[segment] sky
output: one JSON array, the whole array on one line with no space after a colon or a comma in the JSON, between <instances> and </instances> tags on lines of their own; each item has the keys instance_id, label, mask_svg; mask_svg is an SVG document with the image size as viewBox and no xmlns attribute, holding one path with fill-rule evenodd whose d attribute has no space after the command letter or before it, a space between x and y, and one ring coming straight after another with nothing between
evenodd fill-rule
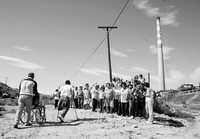
<instances>
[{"instance_id":1,"label":"sky","mask_svg":"<svg viewBox=\"0 0 200 139\"><path fill-rule=\"evenodd\" d=\"M97 26L111 25L126 1L124 0L14 0L0 0L0 81L5 82L6 77L8 77L8 85L17 88L21 80L26 77L28 72L35 72L36 76L35 79L38 83L38 90L42 93L50 94L59 86L63 84L65 80L69 79L76 85L88 82L93 83L97 82L102 83L109 81L107 55L107 44L106 40L93 56L89 58L84 66L80 67L85 60L106 36L106 32L97 28ZM118 29L112 30L110 35L112 66L114 76L118 76L126 79L130 79L135 75L141 73L146 77L148 72L151 74L151 87L156 90L158 87L158 79L156 47L156 23L155 16L161 16L161 21L162 39L164 47L166 80L166 85L167 89L175 89L184 83L193 83L197 86L200 81L200 63L198 62L200 49L199 45L200 27L200 0L130 0L128 6L121 16L117 23Z\"/></svg>"}]
</instances>

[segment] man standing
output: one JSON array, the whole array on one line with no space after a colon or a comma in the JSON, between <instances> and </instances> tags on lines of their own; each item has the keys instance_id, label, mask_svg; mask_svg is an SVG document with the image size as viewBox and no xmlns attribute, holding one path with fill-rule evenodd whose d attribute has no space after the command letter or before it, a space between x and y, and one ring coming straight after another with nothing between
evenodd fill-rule
<instances>
[{"instance_id":1,"label":"man standing","mask_svg":"<svg viewBox=\"0 0 200 139\"><path fill-rule=\"evenodd\" d=\"M54 108L56 109L58 105L58 102L60 97L60 93L58 89L56 89L53 95L54 97Z\"/></svg>"},{"instance_id":2,"label":"man standing","mask_svg":"<svg viewBox=\"0 0 200 139\"><path fill-rule=\"evenodd\" d=\"M99 93L99 85L95 85L91 91L92 103L92 110L93 112L96 111L97 105L98 107Z\"/></svg>"},{"instance_id":3,"label":"man standing","mask_svg":"<svg viewBox=\"0 0 200 139\"><path fill-rule=\"evenodd\" d=\"M153 123L153 106L154 100L153 99L154 95L154 91L153 90L148 87L150 87L149 83L146 83L146 89L147 87L146 93L146 97L145 101L146 101L145 105L146 113L148 116L148 121L149 123Z\"/></svg>"},{"instance_id":4,"label":"man standing","mask_svg":"<svg viewBox=\"0 0 200 139\"><path fill-rule=\"evenodd\" d=\"M30 120L31 118L31 108L33 101L33 96L37 95L38 97L37 93L38 95L37 87L37 83L34 79L34 73L28 73L28 77L25 79L24 79L20 82L19 89L19 96L20 94L18 101L18 109L16 114L16 118L14 126L14 128L18 128L18 126L22 113L24 109L25 108L26 108L27 116L27 120L25 125L27 126L31 126Z\"/></svg>"},{"instance_id":5,"label":"man standing","mask_svg":"<svg viewBox=\"0 0 200 139\"><path fill-rule=\"evenodd\" d=\"M62 110L61 114L58 115L59 120L62 122L64 122L64 118L70 107L70 100L73 96L73 91L70 80L66 80L65 83L66 84L59 89L61 90L59 90L61 94L59 95L61 96L59 102L58 106L58 110Z\"/></svg>"}]
</instances>

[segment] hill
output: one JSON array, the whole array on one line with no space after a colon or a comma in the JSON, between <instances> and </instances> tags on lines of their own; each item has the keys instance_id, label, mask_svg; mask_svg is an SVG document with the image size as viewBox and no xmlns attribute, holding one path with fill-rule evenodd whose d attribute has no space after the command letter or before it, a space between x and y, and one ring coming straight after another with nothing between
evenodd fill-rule
<instances>
[{"instance_id":1,"label":"hill","mask_svg":"<svg viewBox=\"0 0 200 139\"><path fill-rule=\"evenodd\" d=\"M14 88L11 87L1 82L0 83L0 97L7 98L16 98L18 95L18 89Z\"/></svg>"}]
</instances>

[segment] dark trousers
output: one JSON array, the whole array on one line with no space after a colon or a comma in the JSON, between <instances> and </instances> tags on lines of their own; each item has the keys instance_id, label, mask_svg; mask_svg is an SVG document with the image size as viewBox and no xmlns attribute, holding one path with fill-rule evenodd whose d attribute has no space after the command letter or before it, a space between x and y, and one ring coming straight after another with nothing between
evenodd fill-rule
<instances>
[{"instance_id":1,"label":"dark trousers","mask_svg":"<svg viewBox=\"0 0 200 139\"><path fill-rule=\"evenodd\" d=\"M118 100L116 99L114 99L114 112L117 113L118 111L118 107L119 103L118 105Z\"/></svg>"},{"instance_id":2,"label":"dark trousers","mask_svg":"<svg viewBox=\"0 0 200 139\"><path fill-rule=\"evenodd\" d=\"M54 104L54 108L57 108L59 99L55 99Z\"/></svg>"},{"instance_id":3,"label":"dark trousers","mask_svg":"<svg viewBox=\"0 0 200 139\"><path fill-rule=\"evenodd\" d=\"M121 107L122 115L125 116L127 115L127 111L128 103L121 103Z\"/></svg>"},{"instance_id":4,"label":"dark trousers","mask_svg":"<svg viewBox=\"0 0 200 139\"><path fill-rule=\"evenodd\" d=\"M141 117L145 117L145 98L139 98L138 105L138 115Z\"/></svg>"},{"instance_id":5,"label":"dark trousers","mask_svg":"<svg viewBox=\"0 0 200 139\"><path fill-rule=\"evenodd\" d=\"M100 109L100 112L103 112L104 100L105 99L100 99L99 105Z\"/></svg>"},{"instance_id":6,"label":"dark trousers","mask_svg":"<svg viewBox=\"0 0 200 139\"><path fill-rule=\"evenodd\" d=\"M118 115L121 115L122 113L121 106L121 102L119 100L118 105Z\"/></svg>"},{"instance_id":7,"label":"dark trousers","mask_svg":"<svg viewBox=\"0 0 200 139\"><path fill-rule=\"evenodd\" d=\"M70 107L70 98L68 97L61 97L58 104L58 110L61 111L62 109L61 116L64 118Z\"/></svg>"},{"instance_id":8,"label":"dark trousers","mask_svg":"<svg viewBox=\"0 0 200 139\"><path fill-rule=\"evenodd\" d=\"M93 97L92 102L92 111L95 111L97 107L98 102L96 98L95 100Z\"/></svg>"},{"instance_id":9,"label":"dark trousers","mask_svg":"<svg viewBox=\"0 0 200 139\"><path fill-rule=\"evenodd\" d=\"M133 116L133 111L134 101L133 100L129 100L129 109L128 114L129 116Z\"/></svg>"},{"instance_id":10,"label":"dark trousers","mask_svg":"<svg viewBox=\"0 0 200 139\"><path fill-rule=\"evenodd\" d=\"M133 116L136 117L138 116L138 100L136 98L133 102Z\"/></svg>"},{"instance_id":11,"label":"dark trousers","mask_svg":"<svg viewBox=\"0 0 200 139\"><path fill-rule=\"evenodd\" d=\"M74 98L75 108L78 108L78 98Z\"/></svg>"}]
</instances>

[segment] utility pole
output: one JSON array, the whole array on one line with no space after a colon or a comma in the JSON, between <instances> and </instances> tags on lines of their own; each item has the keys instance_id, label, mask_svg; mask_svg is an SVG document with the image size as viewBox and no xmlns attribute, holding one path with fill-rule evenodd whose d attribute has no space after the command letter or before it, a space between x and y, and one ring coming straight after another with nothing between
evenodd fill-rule
<instances>
[{"instance_id":1,"label":"utility pole","mask_svg":"<svg viewBox=\"0 0 200 139\"><path fill-rule=\"evenodd\" d=\"M118 27L114 26L98 26L99 29L104 29L105 30L106 28L107 34L107 39L108 53L108 58L109 70L109 74L110 82L112 82L112 70L111 61L110 46L110 38L109 33L111 29L115 29Z\"/></svg>"},{"instance_id":2,"label":"utility pole","mask_svg":"<svg viewBox=\"0 0 200 139\"><path fill-rule=\"evenodd\" d=\"M157 32L157 47L158 63L158 67L159 83L159 88L160 90L164 90L166 89L165 86L165 76L164 63L163 48L163 46L161 38L161 30L160 21L160 17L158 17L156 18L156 22L157 28L156 26Z\"/></svg>"},{"instance_id":3,"label":"utility pole","mask_svg":"<svg viewBox=\"0 0 200 139\"><path fill-rule=\"evenodd\" d=\"M148 81L147 81L149 84L150 87L150 81L151 83L150 78L150 73L148 71Z\"/></svg>"}]
</instances>

